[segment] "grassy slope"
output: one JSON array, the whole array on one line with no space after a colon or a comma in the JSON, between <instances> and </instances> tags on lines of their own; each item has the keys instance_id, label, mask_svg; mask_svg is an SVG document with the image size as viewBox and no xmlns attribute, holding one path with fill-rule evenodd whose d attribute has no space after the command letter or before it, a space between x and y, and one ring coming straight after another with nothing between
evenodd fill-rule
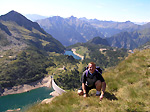
<instances>
[{"instance_id":1,"label":"grassy slope","mask_svg":"<svg viewBox=\"0 0 150 112\"><path fill-rule=\"evenodd\" d=\"M60 96L55 98L50 104L42 104L36 105L32 107L27 111L30 112L34 112L32 111L41 112L101 112L99 111L108 112L113 111L117 112L123 111L121 112L128 111L126 112L135 111L149 111L150 109L149 104L150 106L150 94L149 96L150 90L150 49L149 49L141 51L137 51L133 54L129 55L126 59L117 66L115 68L111 68L105 72L103 74L107 84L107 89L105 95L105 96L102 102L99 102L99 100L95 95L95 90L90 91L90 97L86 98L80 97L73 91L68 92Z\"/></svg>"}]
</instances>

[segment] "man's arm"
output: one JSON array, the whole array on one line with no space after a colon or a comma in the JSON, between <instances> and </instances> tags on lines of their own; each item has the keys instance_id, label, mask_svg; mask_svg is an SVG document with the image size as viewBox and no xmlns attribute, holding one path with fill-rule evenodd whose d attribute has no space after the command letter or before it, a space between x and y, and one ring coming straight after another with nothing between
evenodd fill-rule
<instances>
[{"instance_id":1,"label":"man's arm","mask_svg":"<svg viewBox=\"0 0 150 112\"><path fill-rule=\"evenodd\" d=\"M87 97L85 85L85 83L82 83L83 95L83 97Z\"/></svg>"},{"instance_id":2,"label":"man's arm","mask_svg":"<svg viewBox=\"0 0 150 112\"><path fill-rule=\"evenodd\" d=\"M83 97L87 97L86 90L86 85L85 87L86 79L86 71L84 71L82 75L82 79L81 77L82 81L81 79L82 83L82 87L83 93Z\"/></svg>"}]
</instances>

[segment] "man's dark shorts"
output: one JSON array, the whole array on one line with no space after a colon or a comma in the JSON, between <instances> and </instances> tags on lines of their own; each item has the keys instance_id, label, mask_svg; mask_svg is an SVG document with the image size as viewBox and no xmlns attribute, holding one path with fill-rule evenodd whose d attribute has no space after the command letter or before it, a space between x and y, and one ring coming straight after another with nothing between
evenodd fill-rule
<instances>
[{"instance_id":1,"label":"man's dark shorts","mask_svg":"<svg viewBox=\"0 0 150 112\"><path fill-rule=\"evenodd\" d=\"M94 85L91 87L89 87L85 85L86 93L87 95L88 93L91 89L96 89L96 86ZM78 89L81 90L83 91L82 86Z\"/></svg>"}]
</instances>

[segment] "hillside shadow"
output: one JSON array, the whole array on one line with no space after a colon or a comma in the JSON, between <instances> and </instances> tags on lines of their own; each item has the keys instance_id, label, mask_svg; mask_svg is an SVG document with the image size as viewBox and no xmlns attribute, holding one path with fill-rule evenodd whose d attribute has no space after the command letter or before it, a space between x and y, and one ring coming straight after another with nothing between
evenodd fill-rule
<instances>
[{"instance_id":1,"label":"hillside shadow","mask_svg":"<svg viewBox=\"0 0 150 112\"><path fill-rule=\"evenodd\" d=\"M108 93L110 92L105 91L104 98L105 98L112 101L113 100L118 100L118 98L112 93ZM90 92L89 96L96 96L95 91L91 91L93 92Z\"/></svg>"},{"instance_id":2,"label":"hillside shadow","mask_svg":"<svg viewBox=\"0 0 150 112\"><path fill-rule=\"evenodd\" d=\"M106 91L104 95L104 97L108 99L109 100L118 100L118 98L112 93L110 93Z\"/></svg>"}]
</instances>

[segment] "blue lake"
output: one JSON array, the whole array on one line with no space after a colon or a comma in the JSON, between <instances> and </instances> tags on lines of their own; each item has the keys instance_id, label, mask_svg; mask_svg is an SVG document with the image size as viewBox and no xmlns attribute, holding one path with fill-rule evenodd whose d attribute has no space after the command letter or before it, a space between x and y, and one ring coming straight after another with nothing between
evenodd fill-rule
<instances>
[{"instance_id":1,"label":"blue lake","mask_svg":"<svg viewBox=\"0 0 150 112\"><path fill-rule=\"evenodd\" d=\"M19 94L14 94L5 96L1 96L0 99L0 112L4 112L9 109L16 109L21 108L21 110L24 110L30 106L47 98L51 98L53 96L49 95L52 91L55 91L52 88L42 87L41 88L35 89L28 92L26 92Z\"/></svg>"},{"instance_id":2,"label":"blue lake","mask_svg":"<svg viewBox=\"0 0 150 112\"><path fill-rule=\"evenodd\" d=\"M73 53L72 51L65 51L64 55L71 55L76 59L80 60L81 58Z\"/></svg>"},{"instance_id":3,"label":"blue lake","mask_svg":"<svg viewBox=\"0 0 150 112\"><path fill-rule=\"evenodd\" d=\"M14 94L5 96L1 96L0 99L0 112L4 112L9 109L16 109L21 108L22 111L26 109L30 106L43 100L47 98L51 98L53 96L49 95L52 91L55 91L51 88L43 87L41 88L35 89L28 92L26 92L18 94ZM77 56L71 51L65 51L64 55L71 55L76 59L80 60L81 58Z\"/></svg>"}]
</instances>

